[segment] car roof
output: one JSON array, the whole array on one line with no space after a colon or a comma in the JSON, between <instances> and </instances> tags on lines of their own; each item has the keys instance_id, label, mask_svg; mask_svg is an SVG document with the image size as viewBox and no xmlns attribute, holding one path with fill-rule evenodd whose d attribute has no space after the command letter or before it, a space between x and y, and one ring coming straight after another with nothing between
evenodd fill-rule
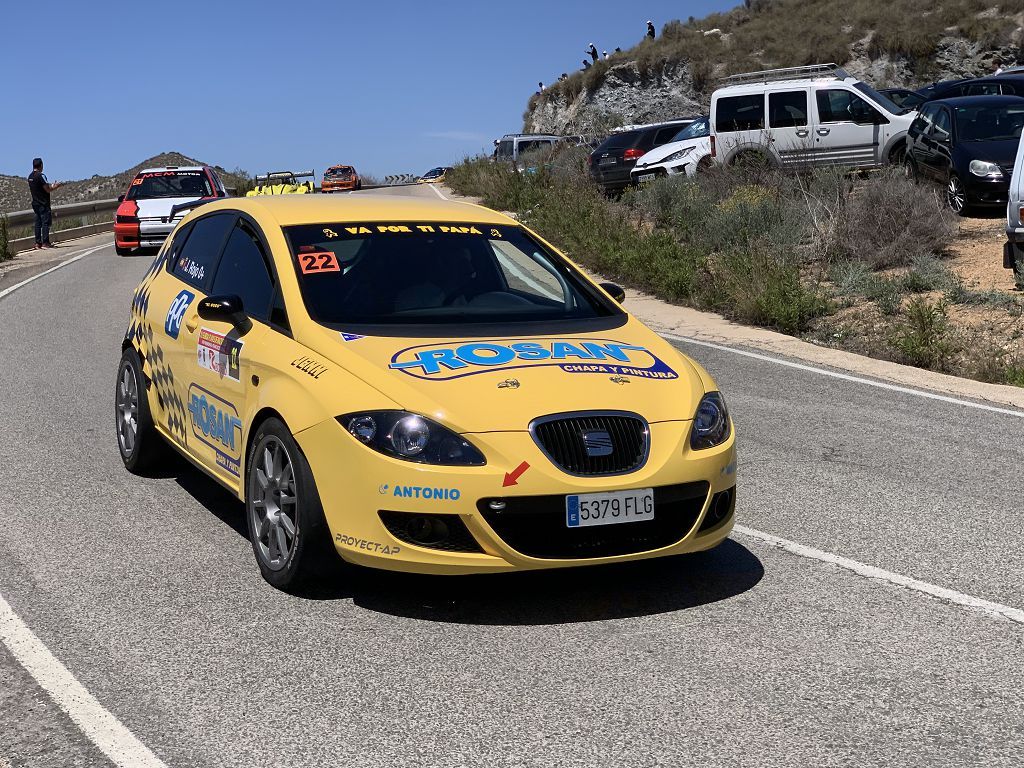
<instances>
[{"instance_id":1,"label":"car roof","mask_svg":"<svg viewBox=\"0 0 1024 768\"><path fill-rule=\"evenodd\" d=\"M139 173L146 173L170 171L180 170L181 171L200 171L205 170L208 166L165 166L161 167L146 168L139 171Z\"/></svg>"},{"instance_id":2,"label":"car roof","mask_svg":"<svg viewBox=\"0 0 1024 768\"><path fill-rule=\"evenodd\" d=\"M341 197L320 194L241 197L223 199L205 204L194 211L196 216L220 210L233 210L250 214L257 218L272 218L280 226L329 223L390 222L439 222L517 225L516 220L487 208L473 204L432 199L364 193ZM190 212L186 220L194 218Z\"/></svg>"},{"instance_id":3,"label":"car roof","mask_svg":"<svg viewBox=\"0 0 1024 768\"><path fill-rule=\"evenodd\" d=\"M929 104L943 104L955 107L969 106L989 104L1018 104L1024 101L1024 97L1013 95L993 95L977 95L953 97L938 99L927 102Z\"/></svg>"},{"instance_id":4,"label":"car roof","mask_svg":"<svg viewBox=\"0 0 1024 768\"><path fill-rule=\"evenodd\" d=\"M785 79L764 81L723 86L715 90L713 97L754 94L761 93L771 90L785 90L797 87L805 87L813 85L842 85L853 86L860 81L852 77L842 79L832 76Z\"/></svg>"}]
</instances>

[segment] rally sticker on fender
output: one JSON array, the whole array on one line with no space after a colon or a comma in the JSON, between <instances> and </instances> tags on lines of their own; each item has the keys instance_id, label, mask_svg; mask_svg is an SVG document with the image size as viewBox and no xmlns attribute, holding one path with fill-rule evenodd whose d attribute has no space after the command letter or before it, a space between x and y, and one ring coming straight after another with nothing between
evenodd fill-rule
<instances>
[{"instance_id":1,"label":"rally sticker on fender","mask_svg":"<svg viewBox=\"0 0 1024 768\"><path fill-rule=\"evenodd\" d=\"M395 353L389 364L390 368L414 377L427 380L448 380L483 373L530 367L556 366L566 373L582 374L591 373L655 379L677 379L678 374L647 348L607 339L587 338L558 339L536 338L527 340L508 340L422 345L407 348Z\"/></svg>"},{"instance_id":2,"label":"rally sticker on fender","mask_svg":"<svg viewBox=\"0 0 1024 768\"><path fill-rule=\"evenodd\" d=\"M240 381L240 355L243 342L228 337L206 328L201 328L199 334L197 342L197 362L200 367L215 373L223 378L228 378L236 381Z\"/></svg>"}]
</instances>

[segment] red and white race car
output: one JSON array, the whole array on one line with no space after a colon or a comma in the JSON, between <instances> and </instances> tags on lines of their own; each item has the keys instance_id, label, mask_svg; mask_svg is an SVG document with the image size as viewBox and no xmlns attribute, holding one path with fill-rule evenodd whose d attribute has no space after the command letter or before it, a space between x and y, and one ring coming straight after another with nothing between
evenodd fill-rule
<instances>
[{"instance_id":1,"label":"red and white race car","mask_svg":"<svg viewBox=\"0 0 1024 768\"><path fill-rule=\"evenodd\" d=\"M120 204L115 214L115 249L120 256L129 255L134 249L155 248L161 246L176 224L188 212L183 209L172 216L172 207L207 198L227 197L227 191L214 169L208 166L168 167L143 169L134 178L125 194L119 197Z\"/></svg>"}]
</instances>

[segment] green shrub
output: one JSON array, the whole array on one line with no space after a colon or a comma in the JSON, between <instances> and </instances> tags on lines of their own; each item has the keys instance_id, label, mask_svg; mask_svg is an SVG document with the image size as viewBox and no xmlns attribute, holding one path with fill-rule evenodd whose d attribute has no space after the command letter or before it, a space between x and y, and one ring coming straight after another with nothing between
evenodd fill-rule
<instances>
[{"instance_id":1,"label":"green shrub","mask_svg":"<svg viewBox=\"0 0 1024 768\"><path fill-rule=\"evenodd\" d=\"M924 293L949 287L955 282L956 278L947 267L932 255L920 255L913 259L910 270L903 277L903 286L909 293Z\"/></svg>"},{"instance_id":2,"label":"green shrub","mask_svg":"<svg viewBox=\"0 0 1024 768\"><path fill-rule=\"evenodd\" d=\"M7 260L13 257L14 255L11 249L10 242L8 220L5 214L0 213L0 262Z\"/></svg>"},{"instance_id":3,"label":"green shrub","mask_svg":"<svg viewBox=\"0 0 1024 768\"><path fill-rule=\"evenodd\" d=\"M943 370L956 348L949 338L949 325L944 303L940 302L932 303L921 297L913 297L908 305L904 322L893 337L893 345L900 354L904 362L919 367L937 370Z\"/></svg>"}]
</instances>

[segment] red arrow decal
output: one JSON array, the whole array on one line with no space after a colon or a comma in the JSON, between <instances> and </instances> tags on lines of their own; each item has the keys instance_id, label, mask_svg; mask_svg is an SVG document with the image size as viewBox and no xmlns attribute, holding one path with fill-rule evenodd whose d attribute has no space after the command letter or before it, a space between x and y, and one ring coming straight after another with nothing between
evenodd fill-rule
<instances>
[{"instance_id":1,"label":"red arrow decal","mask_svg":"<svg viewBox=\"0 0 1024 768\"><path fill-rule=\"evenodd\" d=\"M509 473L505 473L503 484L503 488L517 484L519 478L529 469L530 465L524 460L516 469Z\"/></svg>"}]
</instances>

